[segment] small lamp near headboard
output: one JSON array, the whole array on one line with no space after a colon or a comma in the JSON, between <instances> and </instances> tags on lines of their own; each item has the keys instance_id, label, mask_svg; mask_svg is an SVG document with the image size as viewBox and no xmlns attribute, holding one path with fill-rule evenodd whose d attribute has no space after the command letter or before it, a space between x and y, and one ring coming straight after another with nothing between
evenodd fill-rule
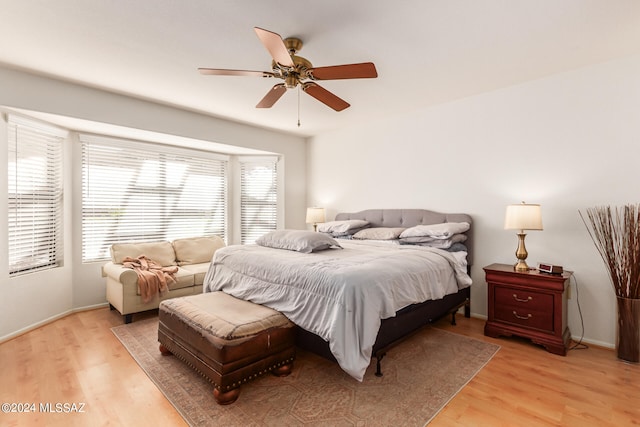
<instances>
[{"instance_id":1,"label":"small lamp near headboard","mask_svg":"<svg viewBox=\"0 0 640 427\"><path fill-rule=\"evenodd\" d=\"M506 209L505 222L504 229L511 229L520 230L517 234L519 238L519 244L516 253L518 261L515 267L515 271L528 271L529 269L526 260L528 253L525 247L525 235L524 230L543 230L541 214L541 208L539 204L527 204L523 202L520 204L508 205Z\"/></svg>"},{"instance_id":2,"label":"small lamp near headboard","mask_svg":"<svg viewBox=\"0 0 640 427\"><path fill-rule=\"evenodd\" d=\"M308 207L306 215L306 224L313 224L314 231L317 231L317 224L325 222L325 209L320 207Z\"/></svg>"}]
</instances>

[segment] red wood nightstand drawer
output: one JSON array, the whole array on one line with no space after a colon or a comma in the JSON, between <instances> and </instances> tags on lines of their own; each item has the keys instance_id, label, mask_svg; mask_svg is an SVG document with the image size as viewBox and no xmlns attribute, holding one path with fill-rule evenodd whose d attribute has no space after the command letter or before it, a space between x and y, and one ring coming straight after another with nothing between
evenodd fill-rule
<instances>
[{"instance_id":1,"label":"red wood nightstand drawer","mask_svg":"<svg viewBox=\"0 0 640 427\"><path fill-rule=\"evenodd\" d=\"M498 286L495 286L495 308L494 315L496 320L547 331L553 331L553 296L549 294Z\"/></svg>"},{"instance_id":2,"label":"red wood nightstand drawer","mask_svg":"<svg viewBox=\"0 0 640 427\"><path fill-rule=\"evenodd\" d=\"M553 306L553 296L549 294L537 292L529 290L523 290L500 286L496 285L495 288L495 304L508 305L518 307L527 308L535 310L546 311Z\"/></svg>"},{"instance_id":3,"label":"red wood nightstand drawer","mask_svg":"<svg viewBox=\"0 0 640 427\"><path fill-rule=\"evenodd\" d=\"M553 317L552 313L548 313L525 309L527 308L514 308L503 306L495 308L495 320L536 329L547 331L553 331Z\"/></svg>"}]
</instances>

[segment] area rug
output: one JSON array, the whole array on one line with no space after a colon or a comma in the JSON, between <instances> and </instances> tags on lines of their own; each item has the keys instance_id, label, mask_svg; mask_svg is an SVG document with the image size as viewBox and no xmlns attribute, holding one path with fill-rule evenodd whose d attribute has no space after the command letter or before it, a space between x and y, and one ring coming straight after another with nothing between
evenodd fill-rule
<instances>
[{"instance_id":1,"label":"area rug","mask_svg":"<svg viewBox=\"0 0 640 427\"><path fill-rule=\"evenodd\" d=\"M157 317L111 328L115 334L150 378L191 426L294 426L298 425L329 426L357 425L378 426L400 425L407 426L425 426L476 375L498 350L499 346L427 326L400 344L392 348L382 360L382 377L375 377L375 361L370 365L362 382L356 381L341 370L337 364L304 350L298 350L292 373L288 377L263 376L242 386L240 396L235 403L225 406L217 405L212 394L213 386L188 366L173 356L163 356L159 353L157 338Z\"/></svg>"}]
</instances>

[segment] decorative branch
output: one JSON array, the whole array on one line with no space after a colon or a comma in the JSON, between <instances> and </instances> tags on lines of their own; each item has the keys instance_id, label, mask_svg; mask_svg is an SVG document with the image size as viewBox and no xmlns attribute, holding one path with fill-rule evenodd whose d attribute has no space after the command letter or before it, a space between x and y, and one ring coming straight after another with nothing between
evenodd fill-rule
<instances>
[{"instance_id":1,"label":"decorative branch","mask_svg":"<svg viewBox=\"0 0 640 427\"><path fill-rule=\"evenodd\" d=\"M588 224L580 211L580 216L588 231L590 236L606 266L617 297L636 299L640 297L640 205L626 205L621 208L614 208L613 212L610 206L604 206L586 209Z\"/></svg>"}]
</instances>

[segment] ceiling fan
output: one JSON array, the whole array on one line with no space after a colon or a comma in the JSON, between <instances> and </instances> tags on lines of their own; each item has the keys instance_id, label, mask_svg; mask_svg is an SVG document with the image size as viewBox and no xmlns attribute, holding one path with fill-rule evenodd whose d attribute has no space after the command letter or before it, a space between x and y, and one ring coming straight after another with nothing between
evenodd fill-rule
<instances>
[{"instance_id":1,"label":"ceiling fan","mask_svg":"<svg viewBox=\"0 0 640 427\"><path fill-rule=\"evenodd\" d=\"M258 108L271 108L287 90L300 86L303 91L336 111L341 111L351 106L347 102L320 86L314 81L321 80L354 79L361 78L377 78L377 72L374 64L370 62L362 63L320 67L313 67L310 61L295 54L301 49L303 44L300 39L292 37L283 40L279 34L257 27L253 28L258 37L273 59L270 71L255 71L208 68L198 68L200 73L206 75L245 76L272 77L283 79L284 83L275 84L256 106Z\"/></svg>"}]
</instances>

